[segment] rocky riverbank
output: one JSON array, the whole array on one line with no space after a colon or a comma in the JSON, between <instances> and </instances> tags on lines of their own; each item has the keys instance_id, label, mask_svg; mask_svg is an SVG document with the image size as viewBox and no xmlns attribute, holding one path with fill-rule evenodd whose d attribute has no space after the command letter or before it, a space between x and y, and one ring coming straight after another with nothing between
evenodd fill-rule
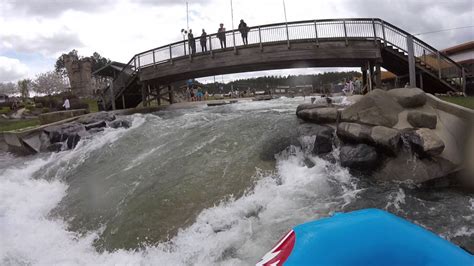
<instances>
[{"instance_id":1,"label":"rocky riverbank","mask_svg":"<svg viewBox=\"0 0 474 266\"><path fill-rule=\"evenodd\" d=\"M366 95L355 98L355 103L347 107L340 107L329 104L306 104L298 106L296 114L303 122L300 127L299 132L300 138L310 138L313 145L313 153L324 156L335 147L339 147L339 159L342 166L347 167L353 172L361 172L378 180L387 181L412 181L416 183L421 183L431 180L450 177L457 173L461 173L470 163L466 147L467 140L472 136L472 118L474 113L470 110L444 102L431 95L426 94L418 88L403 88L387 91L376 89ZM466 173L463 181L472 183L472 173Z\"/></svg>"}]
</instances>

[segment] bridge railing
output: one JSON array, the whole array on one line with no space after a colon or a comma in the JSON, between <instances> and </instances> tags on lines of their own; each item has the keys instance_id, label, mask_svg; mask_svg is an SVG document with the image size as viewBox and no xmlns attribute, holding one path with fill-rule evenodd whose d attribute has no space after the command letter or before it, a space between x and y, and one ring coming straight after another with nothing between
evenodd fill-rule
<instances>
[{"instance_id":1,"label":"bridge railing","mask_svg":"<svg viewBox=\"0 0 474 266\"><path fill-rule=\"evenodd\" d=\"M248 45L262 47L269 44L287 42L289 48L292 41L303 41L314 42L317 46L321 40L343 40L347 43L350 39L364 39L391 46L407 55L407 38L410 34L391 24L380 19L366 18L358 18L356 19L335 19L311 20L255 26L249 28L248 37ZM200 32L195 31L196 54L190 54L189 39L173 43L143 52L136 55L132 58L125 69L132 69L132 74L122 71L114 82L114 88L123 88L132 77L135 72L147 67L171 63L175 60L208 54L211 55L216 52L223 51L216 33L207 35L206 42L207 52L202 52L200 40ZM416 59L437 72L440 79L460 82L462 75L462 68L448 57L414 36L414 50ZM244 45L239 30L225 32L227 49L241 49ZM116 96L120 94L120 89L115 89Z\"/></svg>"}]
</instances>

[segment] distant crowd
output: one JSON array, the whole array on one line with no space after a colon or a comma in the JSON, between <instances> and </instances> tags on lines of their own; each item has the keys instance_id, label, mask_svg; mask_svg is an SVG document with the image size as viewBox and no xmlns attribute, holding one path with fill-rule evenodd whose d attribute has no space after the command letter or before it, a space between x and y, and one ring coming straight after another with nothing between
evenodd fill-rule
<instances>
[{"instance_id":1,"label":"distant crowd","mask_svg":"<svg viewBox=\"0 0 474 266\"><path fill-rule=\"evenodd\" d=\"M238 29L241 35L243 44L246 45L248 44L248 33L250 29L244 21L245 20L241 19L239 24ZM220 23L220 26L217 31L217 38L219 39L221 48L227 48L226 37L226 29L223 23ZM195 38L191 29L190 28L187 37L189 45L189 49L191 54L196 54L196 40L199 38ZM200 44L202 52L208 52L207 43L208 35L204 29L202 29L202 33L199 39Z\"/></svg>"}]
</instances>

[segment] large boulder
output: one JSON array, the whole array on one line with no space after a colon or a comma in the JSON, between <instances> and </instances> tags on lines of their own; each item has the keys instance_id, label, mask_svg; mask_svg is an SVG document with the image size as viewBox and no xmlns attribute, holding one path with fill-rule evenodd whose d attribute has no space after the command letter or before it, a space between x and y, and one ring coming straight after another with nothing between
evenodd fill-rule
<instances>
[{"instance_id":1,"label":"large boulder","mask_svg":"<svg viewBox=\"0 0 474 266\"><path fill-rule=\"evenodd\" d=\"M435 114L431 114L429 113L416 110L413 110L408 112L407 116L407 120L410 124L412 126L416 128L424 128L435 129L437 124L437 117Z\"/></svg>"},{"instance_id":2,"label":"large boulder","mask_svg":"<svg viewBox=\"0 0 474 266\"><path fill-rule=\"evenodd\" d=\"M317 124L306 123L299 126L297 130L299 137L299 141L301 146L306 150L310 149L313 154L322 154L326 153L331 152L333 148L334 134L334 129L328 126L319 125Z\"/></svg>"},{"instance_id":3,"label":"large boulder","mask_svg":"<svg viewBox=\"0 0 474 266\"><path fill-rule=\"evenodd\" d=\"M335 122L337 121L338 113L337 109L332 107L324 107L326 108L322 108L304 109L297 113L297 116L303 120L318 123L330 123Z\"/></svg>"},{"instance_id":4,"label":"large boulder","mask_svg":"<svg viewBox=\"0 0 474 266\"><path fill-rule=\"evenodd\" d=\"M319 108L329 107L327 103L313 103L311 104L302 104L297 107L296 113L297 113L303 110Z\"/></svg>"},{"instance_id":5,"label":"large boulder","mask_svg":"<svg viewBox=\"0 0 474 266\"><path fill-rule=\"evenodd\" d=\"M399 131L395 129L381 126L374 126L371 130L370 137L370 141L377 146L382 148L390 153L390 155L395 155L398 151L400 146L401 140L401 135Z\"/></svg>"},{"instance_id":6,"label":"large boulder","mask_svg":"<svg viewBox=\"0 0 474 266\"><path fill-rule=\"evenodd\" d=\"M410 131L403 133L404 137L411 145L415 152L423 156L434 156L438 155L442 153L445 147L444 142L437 136L435 132L426 128L422 128L415 131Z\"/></svg>"},{"instance_id":7,"label":"large boulder","mask_svg":"<svg viewBox=\"0 0 474 266\"><path fill-rule=\"evenodd\" d=\"M348 122L358 122L370 125L379 125L381 126L392 127L398 123L398 114L403 111L402 106L392 97L385 91L379 89L375 89L366 95L361 99L341 112L341 120Z\"/></svg>"},{"instance_id":8,"label":"large boulder","mask_svg":"<svg viewBox=\"0 0 474 266\"><path fill-rule=\"evenodd\" d=\"M388 91L388 94L394 97L400 105L406 108L412 108L419 107L425 105L427 101L427 97L423 90L422 90L418 88L399 88L397 89L393 89Z\"/></svg>"},{"instance_id":9,"label":"large boulder","mask_svg":"<svg viewBox=\"0 0 474 266\"><path fill-rule=\"evenodd\" d=\"M349 142L354 142L358 143L363 142L370 142L371 138L370 139L371 128L368 126L356 123L353 123L343 122L338 124L337 131L337 136L342 139Z\"/></svg>"},{"instance_id":10,"label":"large boulder","mask_svg":"<svg viewBox=\"0 0 474 266\"><path fill-rule=\"evenodd\" d=\"M345 145L340 148L340 160L341 166L364 171L369 171L375 169L377 166L378 156L377 152L375 148L366 144L358 144L356 145Z\"/></svg>"},{"instance_id":11,"label":"large boulder","mask_svg":"<svg viewBox=\"0 0 474 266\"><path fill-rule=\"evenodd\" d=\"M389 157L381 167L381 168L372 175L375 179L386 181L405 181L410 180L416 183L420 183L449 175L456 167L449 161L439 157L425 158L416 158L416 155L406 152L393 158Z\"/></svg>"}]
</instances>

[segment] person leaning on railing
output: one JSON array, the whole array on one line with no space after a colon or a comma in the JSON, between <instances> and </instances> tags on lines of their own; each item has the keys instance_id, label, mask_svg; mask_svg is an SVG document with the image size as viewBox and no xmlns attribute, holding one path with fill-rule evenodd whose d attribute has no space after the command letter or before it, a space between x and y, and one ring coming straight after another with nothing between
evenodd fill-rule
<instances>
[{"instance_id":1,"label":"person leaning on railing","mask_svg":"<svg viewBox=\"0 0 474 266\"><path fill-rule=\"evenodd\" d=\"M192 54L195 54L196 52L196 44L195 39L192 33L192 31L190 28L188 35L189 48L190 48Z\"/></svg>"},{"instance_id":2,"label":"person leaning on railing","mask_svg":"<svg viewBox=\"0 0 474 266\"><path fill-rule=\"evenodd\" d=\"M248 38L247 38L249 30L250 30L246 23L245 23L243 19L241 19L238 28L239 32L241 33L242 39L243 44L246 45L248 44Z\"/></svg>"},{"instance_id":3,"label":"person leaning on railing","mask_svg":"<svg viewBox=\"0 0 474 266\"><path fill-rule=\"evenodd\" d=\"M202 33L200 37L200 43L202 51L203 52L207 52L207 32L206 34L205 29L202 29Z\"/></svg>"},{"instance_id":4,"label":"person leaning on railing","mask_svg":"<svg viewBox=\"0 0 474 266\"><path fill-rule=\"evenodd\" d=\"M217 32L217 36L220 41L221 48L226 48L226 37L225 33L226 29L223 26L225 25L222 23L221 22L220 27Z\"/></svg>"}]
</instances>

